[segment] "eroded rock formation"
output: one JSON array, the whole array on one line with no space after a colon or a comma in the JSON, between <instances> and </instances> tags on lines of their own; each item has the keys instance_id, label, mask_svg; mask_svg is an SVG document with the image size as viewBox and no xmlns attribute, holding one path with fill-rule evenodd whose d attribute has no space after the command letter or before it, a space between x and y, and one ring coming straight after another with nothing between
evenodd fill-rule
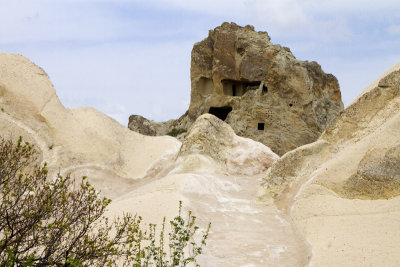
<instances>
[{"instance_id":1,"label":"eroded rock formation","mask_svg":"<svg viewBox=\"0 0 400 267\"><path fill-rule=\"evenodd\" d=\"M399 216L400 192L400 63L365 90L362 95L340 114L316 142L298 148L287 153L268 170L258 195L268 202L272 200L280 207L291 207L285 211L290 213L294 220L313 248L312 266L364 265L367 261L369 265L396 266L399 260L388 256L396 253L400 237L399 233L400 225Z\"/></svg>"},{"instance_id":2,"label":"eroded rock formation","mask_svg":"<svg viewBox=\"0 0 400 267\"><path fill-rule=\"evenodd\" d=\"M21 55L0 53L0 136L6 139L16 139L20 136L34 145L40 153L40 160L47 162L49 171L52 174L59 172L63 175L67 173L77 177L84 175L91 176L94 184L98 183L102 185L106 194L113 194L117 187L127 188L131 181L144 177L153 164L160 162L169 157L174 158L180 147L181 143L172 137L157 137L153 138L130 131L112 119L92 108L80 108L68 109L62 105L48 76L42 69ZM112 177L114 181L105 178L103 177Z\"/></svg>"},{"instance_id":3,"label":"eroded rock formation","mask_svg":"<svg viewBox=\"0 0 400 267\"><path fill-rule=\"evenodd\" d=\"M204 114L197 119L190 129L182 144L179 154L180 157L185 157L200 154L211 158L224 169L227 173L234 174L252 175L261 173L266 171L279 157L267 147L260 143L247 138L240 137L236 135L230 126L216 117L210 114Z\"/></svg>"},{"instance_id":4,"label":"eroded rock formation","mask_svg":"<svg viewBox=\"0 0 400 267\"><path fill-rule=\"evenodd\" d=\"M202 41L195 44L192 51L191 68L191 100L188 112L179 119L165 123L163 128L158 123L150 122L156 130L156 135L163 135L174 129L188 129L197 117L205 113L211 113L228 123L238 135L258 141L268 146L276 153L280 155L301 145L315 141L329 124L340 112L343 108L339 86L337 80L333 75L324 73L321 68L316 62L300 61L295 58L288 48L271 44L269 35L265 32L256 32L252 26L241 27L233 23L225 23L209 32L209 36ZM133 116L129 123L129 128L136 131L143 127L137 125L137 121Z\"/></svg>"}]
</instances>

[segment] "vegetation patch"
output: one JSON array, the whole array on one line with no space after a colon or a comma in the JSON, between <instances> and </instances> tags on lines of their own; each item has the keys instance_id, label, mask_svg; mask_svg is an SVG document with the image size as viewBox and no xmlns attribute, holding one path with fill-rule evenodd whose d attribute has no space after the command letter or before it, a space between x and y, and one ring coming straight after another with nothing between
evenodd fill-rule
<instances>
[{"instance_id":1,"label":"vegetation patch","mask_svg":"<svg viewBox=\"0 0 400 267\"><path fill-rule=\"evenodd\" d=\"M358 174L354 174L344 183L343 189L338 192L341 195L347 198L353 199L357 198L358 199L387 199L398 196L400 195L400 180L373 180Z\"/></svg>"},{"instance_id":2,"label":"vegetation patch","mask_svg":"<svg viewBox=\"0 0 400 267\"><path fill-rule=\"evenodd\" d=\"M169 132L166 134L170 136L176 137L181 134L184 133L188 132L187 131L187 129L181 128L174 128Z\"/></svg>"}]
</instances>

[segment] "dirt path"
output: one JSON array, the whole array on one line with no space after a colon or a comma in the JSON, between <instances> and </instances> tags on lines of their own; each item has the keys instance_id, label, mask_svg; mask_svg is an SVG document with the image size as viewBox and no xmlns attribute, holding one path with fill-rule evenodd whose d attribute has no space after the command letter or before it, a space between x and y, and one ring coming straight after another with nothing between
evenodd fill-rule
<instances>
[{"instance_id":1,"label":"dirt path","mask_svg":"<svg viewBox=\"0 0 400 267\"><path fill-rule=\"evenodd\" d=\"M295 226L286 210L279 210L273 205L268 205L255 201L256 192L259 181L256 177L218 176L214 175L193 175L183 188L186 206L194 212L198 218L202 218L201 224L206 226L207 220L212 221L212 232L210 236L205 255L201 259L201 266L305 266L309 263L310 249Z\"/></svg>"}]
</instances>

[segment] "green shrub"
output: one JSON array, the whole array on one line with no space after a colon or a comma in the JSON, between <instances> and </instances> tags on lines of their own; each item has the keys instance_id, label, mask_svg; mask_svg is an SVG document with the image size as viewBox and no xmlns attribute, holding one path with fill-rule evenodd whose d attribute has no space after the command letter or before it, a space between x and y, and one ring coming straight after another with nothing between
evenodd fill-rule
<instances>
[{"instance_id":1,"label":"green shrub","mask_svg":"<svg viewBox=\"0 0 400 267\"><path fill-rule=\"evenodd\" d=\"M110 222L104 213L111 200L100 197L96 190L92 187L85 177L78 183L68 176L64 177L59 175L53 180L48 179L46 165L40 166L35 163L37 152L29 143L23 143L21 137L16 144L0 139L0 266L114 266L118 264L125 266L185 266L190 262L196 262L196 257L200 254L208 236L209 226L203 235L199 244L193 239L198 227L195 223L195 218L190 212L186 222L181 215L181 202L179 208L179 214L171 222L172 229L169 235L169 245L170 257L165 253L164 240L165 218L157 247L155 236L155 225L151 224L146 232L141 224L142 218L136 215L126 214ZM189 249L189 255L185 255L185 250Z\"/></svg>"},{"instance_id":2,"label":"green shrub","mask_svg":"<svg viewBox=\"0 0 400 267\"><path fill-rule=\"evenodd\" d=\"M184 133L188 132L187 131L186 129L180 128L174 128L169 132L166 134L170 136L176 137L181 134Z\"/></svg>"}]
</instances>

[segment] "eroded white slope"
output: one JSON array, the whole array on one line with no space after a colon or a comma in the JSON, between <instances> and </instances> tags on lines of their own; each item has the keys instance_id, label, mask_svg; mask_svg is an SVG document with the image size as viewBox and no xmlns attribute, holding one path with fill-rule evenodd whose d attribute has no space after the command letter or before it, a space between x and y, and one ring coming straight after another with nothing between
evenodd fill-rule
<instances>
[{"instance_id":1,"label":"eroded white slope","mask_svg":"<svg viewBox=\"0 0 400 267\"><path fill-rule=\"evenodd\" d=\"M79 169L81 175L83 167L89 170L107 170L118 176L131 179L141 178L145 176L148 169L156 163L175 156L181 146L180 142L171 137L147 137L131 131L107 116L91 108L67 109L61 104L47 75L43 70L22 56L13 54L0 53L0 95L1 116L0 127L3 137L17 138L20 134L27 140L36 144L38 149L43 153L43 160L48 162L51 171L66 170L72 174Z\"/></svg>"},{"instance_id":2,"label":"eroded white slope","mask_svg":"<svg viewBox=\"0 0 400 267\"><path fill-rule=\"evenodd\" d=\"M400 262L399 246L400 240L400 189L398 180L400 159L400 79L399 64L397 64L378 81L369 86L362 95L337 118L332 126L328 127L318 141L289 152L274 164L263 181L263 186L259 192L260 196L273 201L290 215L312 247L311 266L398 266Z\"/></svg>"}]
</instances>

